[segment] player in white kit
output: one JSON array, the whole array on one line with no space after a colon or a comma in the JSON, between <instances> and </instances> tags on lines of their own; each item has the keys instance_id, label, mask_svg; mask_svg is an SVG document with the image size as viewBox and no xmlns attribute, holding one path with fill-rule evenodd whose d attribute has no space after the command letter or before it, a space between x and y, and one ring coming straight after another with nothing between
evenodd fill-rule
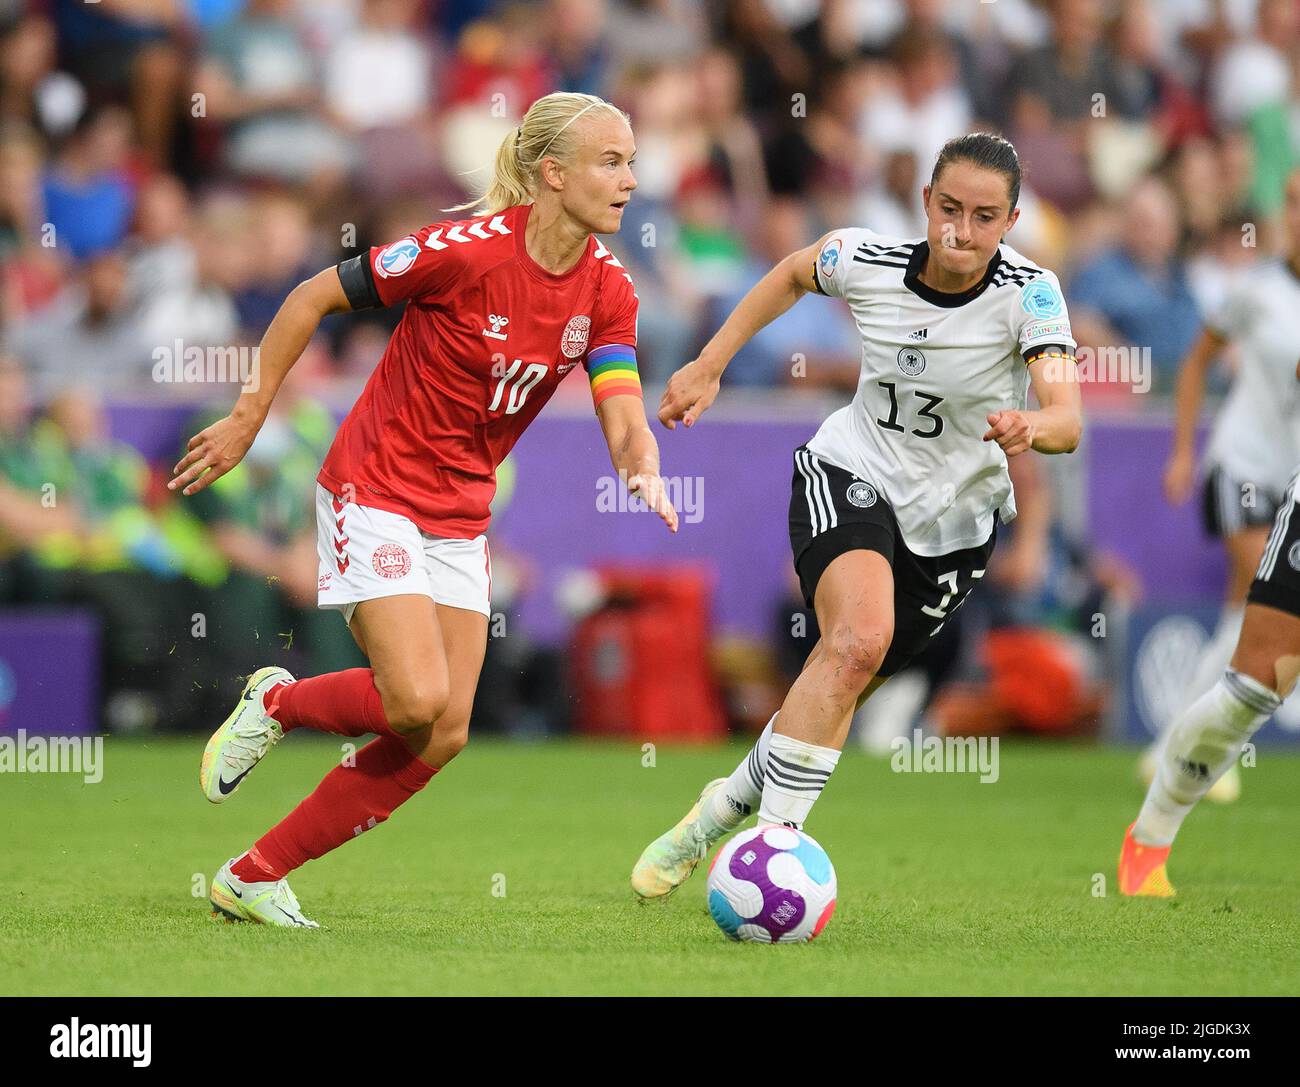
<instances>
[{"instance_id":1,"label":"player in white kit","mask_svg":"<svg viewBox=\"0 0 1300 1087\"><path fill-rule=\"evenodd\" d=\"M1118 885L1122 895L1165 898L1176 896L1166 868L1175 837L1195 806L1239 759L1244 746L1295 688L1300 672L1300 517L1297 513L1300 481L1299 468L1286 488L1246 597L1240 635L1215 683L1176 715L1160 748L1157 769L1137 817L1124 836L1118 867Z\"/></svg>"},{"instance_id":2,"label":"player in white kit","mask_svg":"<svg viewBox=\"0 0 1300 1087\"><path fill-rule=\"evenodd\" d=\"M1184 704L1189 704L1211 687L1227 665L1241 630L1247 594L1300 451L1300 387L1295 379L1296 347L1291 325L1300 310L1300 171L1294 171L1288 180L1285 203L1286 252L1279 258L1262 261L1233 286L1217 312L1211 315L1180 370L1176 394L1176 416L1172 452L1165 469L1164 484L1167 500L1178 505L1190 496L1195 475L1195 430L1207 373L1230 341L1239 347L1239 365L1229 393L1215 422L1204 456L1203 514L1207 532L1221 539L1229 558L1229 576L1220 620L1199 661ZM1240 794L1240 772L1233 764L1208 794L1210 800L1232 801ZM1150 784L1157 760L1158 741L1142 758L1140 774Z\"/></svg>"},{"instance_id":3,"label":"player in white kit","mask_svg":"<svg viewBox=\"0 0 1300 1087\"><path fill-rule=\"evenodd\" d=\"M745 297L697 359L673 375L659 408L662 423L693 425L718 394L722 372L739 347L810 291L846 299L862 339L860 381L853 402L831 415L808 443L795 451L790 516L793 557L806 599L816 610L821 636L801 674L752 751L728 778L710 782L685 818L649 845L633 869L632 887L643 899L664 897L685 881L713 843L757 810L760 822L801 827L839 758L856 707L921 650L984 574L999 523L1016 515L1006 458L1031 450L1058 454L1075 450L1083 427L1069 321L1057 278L1001 242L1016 221L1021 172L1014 147L998 136L974 134L948 141L923 192L929 227L925 239L888 238L864 229L840 229L784 259ZM1026 392L1032 383L1040 408L1026 411Z\"/></svg>"}]
</instances>

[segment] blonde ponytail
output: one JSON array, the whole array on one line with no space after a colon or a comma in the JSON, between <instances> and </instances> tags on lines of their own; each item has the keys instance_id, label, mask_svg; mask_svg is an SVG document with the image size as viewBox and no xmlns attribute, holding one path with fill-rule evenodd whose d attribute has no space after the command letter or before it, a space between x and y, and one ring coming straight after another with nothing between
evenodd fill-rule
<instances>
[{"instance_id":1,"label":"blonde ponytail","mask_svg":"<svg viewBox=\"0 0 1300 1087\"><path fill-rule=\"evenodd\" d=\"M479 209L482 214L493 214L515 205L530 202L534 199L538 168L545 157L553 157L563 162L571 159L575 144L572 125L582 116L589 113L608 112L630 123L628 115L613 104L593 95L557 91L539 99L530 106L521 123L506 136L496 153L492 181L478 199L443 210L452 211Z\"/></svg>"}]
</instances>

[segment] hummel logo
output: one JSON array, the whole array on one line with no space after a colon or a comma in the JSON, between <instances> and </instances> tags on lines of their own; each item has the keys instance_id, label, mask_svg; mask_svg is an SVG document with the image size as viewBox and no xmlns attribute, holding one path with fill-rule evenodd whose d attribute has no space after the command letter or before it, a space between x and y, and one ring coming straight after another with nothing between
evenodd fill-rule
<instances>
[{"instance_id":1,"label":"hummel logo","mask_svg":"<svg viewBox=\"0 0 1300 1087\"><path fill-rule=\"evenodd\" d=\"M424 244L427 248L436 251L448 248L447 240L462 244L472 242L472 238L463 233L468 229L469 235L482 239L490 239L489 230L499 235L507 235L513 233L504 223L504 215L497 215L486 222L480 220L455 222L451 228L444 230L447 241L443 241L444 229L440 227L430 232Z\"/></svg>"},{"instance_id":2,"label":"hummel logo","mask_svg":"<svg viewBox=\"0 0 1300 1087\"><path fill-rule=\"evenodd\" d=\"M492 327L491 331L485 328L481 332L485 336L502 340L507 340L507 335L500 330L509 323L509 318L505 316L501 316L494 314L488 314L488 320Z\"/></svg>"},{"instance_id":3,"label":"hummel logo","mask_svg":"<svg viewBox=\"0 0 1300 1087\"><path fill-rule=\"evenodd\" d=\"M923 328L910 333L907 338L910 340L920 342L926 340L928 335L928 328Z\"/></svg>"}]
</instances>

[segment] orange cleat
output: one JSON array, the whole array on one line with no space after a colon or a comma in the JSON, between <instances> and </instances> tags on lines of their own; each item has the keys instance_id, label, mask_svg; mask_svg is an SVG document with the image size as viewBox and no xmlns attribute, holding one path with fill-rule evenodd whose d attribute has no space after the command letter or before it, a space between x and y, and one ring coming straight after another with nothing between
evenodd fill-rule
<instances>
[{"instance_id":1,"label":"orange cleat","mask_svg":"<svg viewBox=\"0 0 1300 1087\"><path fill-rule=\"evenodd\" d=\"M1143 845L1135 841L1132 836L1133 824L1126 832L1119 861L1118 874L1120 894L1127 896L1174 897L1176 893L1167 876L1166 865L1171 846L1160 847Z\"/></svg>"}]
</instances>

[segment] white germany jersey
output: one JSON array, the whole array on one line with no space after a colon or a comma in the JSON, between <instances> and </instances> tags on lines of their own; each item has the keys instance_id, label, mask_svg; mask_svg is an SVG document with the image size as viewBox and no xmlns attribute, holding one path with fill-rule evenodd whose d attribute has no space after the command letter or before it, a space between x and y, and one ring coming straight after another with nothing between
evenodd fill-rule
<instances>
[{"instance_id":1,"label":"white germany jersey","mask_svg":"<svg viewBox=\"0 0 1300 1087\"><path fill-rule=\"evenodd\" d=\"M1215 424L1205 457L1208 465L1221 467L1230 475L1280 494L1286 487L1300 453L1300 386L1295 373L1300 354L1291 324L1300 312L1300 280L1283 260L1268 260L1253 268L1231 289L1219 311L1206 322L1210 328L1239 345L1239 368Z\"/></svg>"},{"instance_id":2,"label":"white germany jersey","mask_svg":"<svg viewBox=\"0 0 1300 1087\"><path fill-rule=\"evenodd\" d=\"M935 556L983 544L992 532L995 510L1008 522L1016 513L1006 457L996 442L982 442L990 412L1025 408L1029 379L1024 353L1035 347L1058 344L1073 353L1075 343L1057 278L1003 244L990 263L982 281L967 292L949 295L931 289L917 279L928 254L928 242L882 236L864 228L833 231L821 247L814 273L823 292L847 300L862 340L860 381L853 402L830 416L807 445L814 454L874 484L893 508L905 543L916 555Z\"/></svg>"}]
</instances>

